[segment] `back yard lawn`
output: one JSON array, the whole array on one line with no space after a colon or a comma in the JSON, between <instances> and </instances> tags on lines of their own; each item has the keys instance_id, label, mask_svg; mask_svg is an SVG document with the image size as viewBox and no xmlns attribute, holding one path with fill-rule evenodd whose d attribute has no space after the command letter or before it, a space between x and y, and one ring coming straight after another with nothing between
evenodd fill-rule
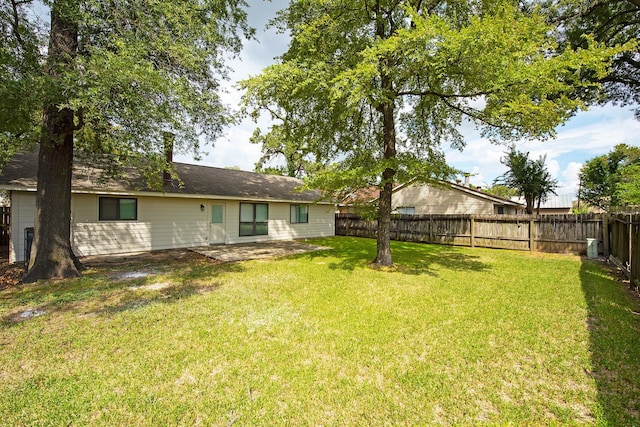
<instances>
[{"instance_id":1,"label":"back yard lawn","mask_svg":"<svg viewBox=\"0 0 640 427\"><path fill-rule=\"evenodd\" d=\"M0 418L7 425L335 425L565 424L640 425L640 318L638 306L621 283L610 277L597 263L570 256L427 245L392 242L397 268L377 271L367 266L375 253L375 240L338 237L311 241L334 249L280 259L218 265L197 259L122 267L92 267L83 278L0 290Z\"/></svg>"}]
</instances>

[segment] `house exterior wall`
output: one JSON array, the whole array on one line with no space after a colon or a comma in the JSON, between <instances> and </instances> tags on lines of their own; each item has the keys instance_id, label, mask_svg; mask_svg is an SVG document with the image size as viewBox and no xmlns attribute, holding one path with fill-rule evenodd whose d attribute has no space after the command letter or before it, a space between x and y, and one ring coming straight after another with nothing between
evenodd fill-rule
<instances>
[{"instance_id":1,"label":"house exterior wall","mask_svg":"<svg viewBox=\"0 0 640 427\"><path fill-rule=\"evenodd\" d=\"M572 212L572 208L541 208L540 210L540 214L543 215L562 215L571 214ZM534 212L537 212L537 209L534 208Z\"/></svg>"},{"instance_id":2,"label":"house exterior wall","mask_svg":"<svg viewBox=\"0 0 640 427\"><path fill-rule=\"evenodd\" d=\"M335 220L334 207L330 205L309 205L309 214L308 223L290 223L290 203L269 203L269 212L268 235L258 236L239 236L240 200L226 203L226 212L227 216L226 229L227 243L232 244L250 242L260 242L274 240L287 240L317 237L333 236L335 232Z\"/></svg>"},{"instance_id":3,"label":"house exterior wall","mask_svg":"<svg viewBox=\"0 0 640 427\"><path fill-rule=\"evenodd\" d=\"M98 221L99 196L94 194L74 194L72 200L72 245L75 253L79 256L167 249L192 246L208 245L208 218L206 210L201 212L200 206L204 201L197 199L154 197L137 197L137 220L129 221Z\"/></svg>"},{"instance_id":4,"label":"house exterior wall","mask_svg":"<svg viewBox=\"0 0 640 427\"><path fill-rule=\"evenodd\" d=\"M9 262L25 261L24 255L25 243L24 232L25 228L33 227L34 223L35 203L35 193L29 193L12 191L10 195L12 208L11 215L11 234L9 244Z\"/></svg>"},{"instance_id":5,"label":"house exterior wall","mask_svg":"<svg viewBox=\"0 0 640 427\"><path fill-rule=\"evenodd\" d=\"M394 192L392 196L392 205L394 209L401 207L415 207L415 214L488 214L486 215L494 214L494 203L489 200L487 200L445 187L433 187L425 185L410 185Z\"/></svg>"},{"instance_id":6,"label":"house exterior wall","mask_svg":"<svg viewBox=\"0 0 640 427\"><path fill-rule=\"evenodd\" d=\"M333 236L335 227L333 207L329 205L309 205L309 222L302 224L290 224L290 203L269 202L268 236L239 236L239 218L240 202L198 198L151 197L145 196L137 197L137 221L98 221L99 194L72 194L72 247L77 256L83 256L167 249L209 245L211 204L216 203L225 205L225 243L237 243ZM34 226L35 193L12 192L13 217L10 247L10 262L24 261L24 228Z\"/></svg>"},{"instance_id":7,"label":"house exterior wall","mask_svg":"<svg viewBox=\"0 0 640 427\"><path fill-rule=\"evenodd\" d=\"M505 205L494 204L494 209L493 214L497 214L514 215L521 214L525 213L523 209L519 209L513 206ZM502 210L499 209L502 208Z\"/></svg>"}]
</instances>

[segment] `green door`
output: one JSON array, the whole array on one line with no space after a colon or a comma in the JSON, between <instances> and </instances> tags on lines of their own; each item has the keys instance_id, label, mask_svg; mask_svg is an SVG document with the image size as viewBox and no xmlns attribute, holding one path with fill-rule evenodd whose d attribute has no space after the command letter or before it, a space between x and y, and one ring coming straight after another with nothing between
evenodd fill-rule
<instances>
[{"instance_id":1,"label":"green door","mask_svg":"<svg viewBox=\"0 0 640 427\"><path fill-rule=\"evenodd\" d=\"M210 244L221 244L226 243L225 224L225 205L218 203L212 203L211 206L210 238Z\"/></svg>"}]
</instances>

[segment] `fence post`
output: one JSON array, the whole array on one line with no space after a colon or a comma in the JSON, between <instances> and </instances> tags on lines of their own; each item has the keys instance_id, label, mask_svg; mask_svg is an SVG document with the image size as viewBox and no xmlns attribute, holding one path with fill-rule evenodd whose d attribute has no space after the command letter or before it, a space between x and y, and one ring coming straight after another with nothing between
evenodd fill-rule
<instances>
[{"instance_id":1,"label":"fence post","mask_svg":"<svg viewBox=\"0 0 640 427\"><path fill-rule=\"evenodd\" d=\"M633 232L633 219L632 214L629 214L628 218L628 250L629 252L628 259L629 266L633 265L632 264L632 260L633 246L632 242Z\"/></svg>"},{"instance_id":2,"label":"fence post","mask_svg":"<svg viewBox=\"0 0 640 427\"><path fill-rule=\"evenodd\" d=\"M529 250L534 252L535 248L535 223L534 219L530 219L529 224Z\"/></svg>"},{"instance_id":3,"label":"fence post","mask_svg":"<svg viewBox=\"0 0 640 427\"><path fill-rule=\"evenodd\" d=\"M633 240L634 244L629 255L629 259L631 260L631 267L630 276L631 284L637 291L639 283L639 276L638 272L640 260L640 254L637 252L640 248L638 244L638 239L640 236L640 215L636 214L630 219L629 229L633 231L629 235L629 240L632 240L633 235L635 238Z\"/></svg>"},{"instance_id":4,"label":"fence post","mask_svg":"<svg viewBox=\"0 0 640 427\"><path fill-rule=\"evenodd\" d=\"M603 242L603 246L604 256L608 258L610 254L609 230L609 215L606 213L602 215L602 224Z\"/></svg>"},{"instance_id":5,"label":"fence post","mask_svg":"<svg viewBox=\"0 0 640 427\"><path fill-rule=\"evenodd\" d=\"M470 245L472 248L475 247L475 220L474 216L470 216Z\"/></svg>"}]
</instances>

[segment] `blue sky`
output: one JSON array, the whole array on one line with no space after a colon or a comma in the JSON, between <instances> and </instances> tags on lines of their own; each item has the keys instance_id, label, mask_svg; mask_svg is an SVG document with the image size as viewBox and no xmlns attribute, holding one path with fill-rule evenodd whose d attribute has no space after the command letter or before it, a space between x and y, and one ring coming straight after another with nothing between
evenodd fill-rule
<instances>
[{"instance_id":1,"label":"blue sky","mask_svg":"<svg viewBox=\"0 0 640 427\"><path fill-rule=\"evenodd\" d=\"M579 113L557 130L557 138L544 141L523 141L517 144L519 151L528 151L533 159L546 154L547 169L559 182L558 194L576 194L578 185L578 173L583 163L596 156L607 153L617 144L639 145L640 141L640 122L636 121L630 107L607 106L595 107L588 111ZM275 0L268 2L261 0L249 0L248 21L257 31L257 40L246 43L240 58L232 61L231 66L234 70L228 90L223 99L231 108L237 108L241 95L233 86L234 82L259 73L265 67L273 63L275 57L286 51L289 38L272 30L265 30L265 25L279 9L286 7L288 0ZM461 152L454 150L445 150L449 164L454 167L472 173L471 183L480 186L490 185L495 178L507 170L499 161L507 147L489 143L469 124L462 129L467 141L466 148ZM246 170L252 170L260 155L260 147L250 143L249 139L257 125L247 118L238 125L228 129L223 137L216 141L214 146L204 148L205 154L197 163L220 167L234 166ZM195 163L190 156L176 155L175 161ZM263 119L258 125L265 131L270 122Z\"/></svg>"}]
</instances>

